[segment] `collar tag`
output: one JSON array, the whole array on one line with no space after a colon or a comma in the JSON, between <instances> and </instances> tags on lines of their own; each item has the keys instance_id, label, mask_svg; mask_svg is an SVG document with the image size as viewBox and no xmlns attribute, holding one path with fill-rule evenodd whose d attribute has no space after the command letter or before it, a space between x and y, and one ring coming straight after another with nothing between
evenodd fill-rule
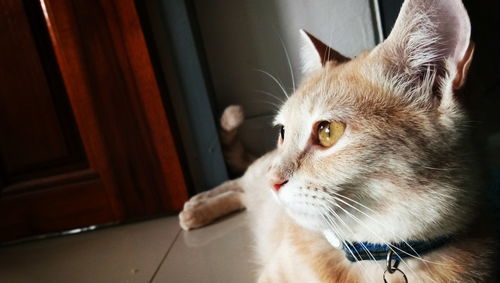
<instances>
[{"instance_id":1,"label":"collar tag","mask_svg":"<svg viewBox=\"0 0 500 283\"><path fill-rule=\"evenodd\" d=\"M399 266L400 260L393 260L392 255L393 257L393 252L394 251L390 250L387 255L386 269L383 274L383 277L384 283L386 283L388 282L386 278L387 273L392 274L394 274L396 271L401 274L403 278L405 283L408 283L408 280L405 273L400 269L398 268Z\"/></svg>"},{"instance_id":2,"label":"collar tag","mask_svg":"<svg viewBox=\"0 0 500 283\"><path fill-rule=\"evenodd\" d=\"M340 240L335 234L333 231L329 230L324 230L323 233L325 237L331 245L335 248L336 248L340 249L342 246L342 244Z\"/></svg>"}]
</instances>

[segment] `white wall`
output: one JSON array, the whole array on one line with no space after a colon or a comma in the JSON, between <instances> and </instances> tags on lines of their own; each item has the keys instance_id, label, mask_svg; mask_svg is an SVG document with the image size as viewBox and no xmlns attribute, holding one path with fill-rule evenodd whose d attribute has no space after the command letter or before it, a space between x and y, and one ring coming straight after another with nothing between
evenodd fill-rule
<instances>
[{"instance_id":1,"label":"white wall","mask_svg":"<svg viewBox=\"0 0 500 283\"><path fill-rule=\"evenodd\" d=\"M277 130L273 130L270 124L276 109L272 104L280 104L279 100L284 100L284 94L273 80L258 69L269 73L280 80L289 94L293 91L292 76L282 41L288 51L296 83L300 83L299 29L304 28L345 55L353 56L364 50L372 48L378 41L378 30L372 7L372 0L193 0L210 71L216 94L216 102L220 113L225 106L232 104L241 104L246 111L247 120L242 129L241 136L245 144L252 152L260 154L273 147L277 136ZM275 99L258 91L273 93Z\"/></svg>"}]
</instances>

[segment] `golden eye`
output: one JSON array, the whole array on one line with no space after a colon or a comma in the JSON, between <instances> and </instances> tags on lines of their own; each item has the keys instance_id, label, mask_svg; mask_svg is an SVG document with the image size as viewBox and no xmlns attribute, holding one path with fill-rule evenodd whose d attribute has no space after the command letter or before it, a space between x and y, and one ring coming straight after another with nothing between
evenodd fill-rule
<instances>
[{"instance_id":1,"label":"golden eye","mask_svg":"<svg viewBox=\"0 0 500 283\"><path fill-rule=\"evenodd\" d=\"M318 142L321 146L326 147L330 147L336 143L340 138L343 134L345 130L345 124L341 122L332 121L334 122L323 121L318 125L317 132Z\"/></svg>"}]
</instances>

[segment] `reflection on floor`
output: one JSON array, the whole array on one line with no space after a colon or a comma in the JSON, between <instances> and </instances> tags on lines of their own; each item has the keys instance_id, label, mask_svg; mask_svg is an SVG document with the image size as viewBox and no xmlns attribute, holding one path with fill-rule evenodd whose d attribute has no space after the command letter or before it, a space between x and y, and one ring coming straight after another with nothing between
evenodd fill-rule
<instances>
[{"instance_id":1,"label":"reflection on floor","mask_svg":"<svg viewBox=\"0 0 500 283\"><path fill-rule=\"evenodd\" d=\"M170 217L94 231L80 234L38 241L0 248L0 282L76 282L108 283L116 282L255 282L252 266L250 262L250 239L245 216L243 212L204 228L187 232L181 230L176 217Z\"/></svg>"}]
</instances>

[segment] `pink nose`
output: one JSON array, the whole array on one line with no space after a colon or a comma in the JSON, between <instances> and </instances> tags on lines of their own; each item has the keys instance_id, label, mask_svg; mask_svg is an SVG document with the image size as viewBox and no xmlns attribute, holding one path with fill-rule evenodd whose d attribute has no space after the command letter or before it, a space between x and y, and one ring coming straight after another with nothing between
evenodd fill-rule
<instances>
[{"instance_id":1,"label":"pink nose","mask_svg":"<svg viewBox=\"0 0 500 283\"><path fill-rule=\"evenodd\" d=\"M279 183L275 183L273 184L273 188L277 191L279 191L283 185L284 185L289 182L288 181L287 179L286 181Z\"/></svg>"}]
</instances>

